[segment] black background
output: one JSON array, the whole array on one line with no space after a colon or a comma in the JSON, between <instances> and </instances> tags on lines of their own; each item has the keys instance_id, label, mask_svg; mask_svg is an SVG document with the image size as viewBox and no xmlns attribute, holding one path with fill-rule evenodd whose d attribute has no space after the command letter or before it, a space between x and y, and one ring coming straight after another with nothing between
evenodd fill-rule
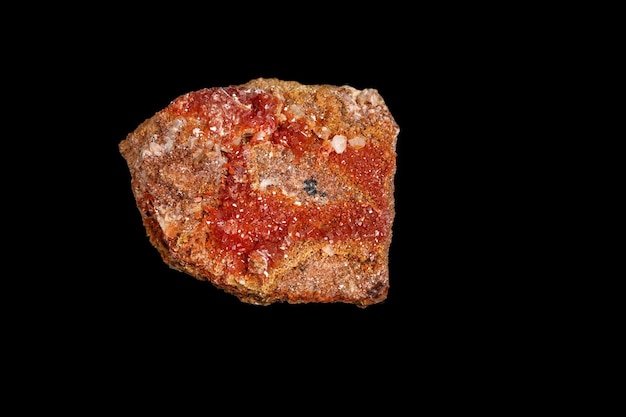
<instances>
[{"instance_id":1,"label":"black background","mask_svg":"<svg viewBox=\"0 0 626 417\"><path fill-rule=\"evenodd\" d=\"M408 78L412 70L384 45L361 46L312 44L304 40L300 43L268 48L263 43L245 50L245 45L202 49L196 46L163 50L140 46L125 60L102 58L100 63L107 68L114 62L96 96L87 93L92 100L103 98L106 105L96 104L101 121L86 139L98 154L97 181L102 181L97 203L88 210L95 210L103 226L88 240L101 240L93 270L84 270L86 287L97 303L88 306L98 324L121 340L147 341L183 340L191 351L238 339L244 355L295 355L313 348L313 354L350 364L366 374L378 370L390 371L389 364L397 355L413 355L410 349L420 331L431 326L429 318L439 314L424 306L432 304L434 294L419 290L421 284L433 279L422 266L430 263L420 232L427 220L420 215L422 183L418 152L420 137L420 83ZM387 301L364 309L345 304L323 304L254 306L243 303L206 282L202 282L169 268L149 242L131 192L129 171L117 145L141 123L181 94L207 87L237 85L258 77L276 78L310 84L350 85L358 89L375 88L381 94L400 128L397 144L397 170L395 180L396 214L390 251L390 288Z\"/></svg>"},{"instance_id":2,"label":"black background","mask_svg":"<svg viewBox=\"0 0 626 417\"><path fill-rule=\"evenodd\" d=\"M531 376L529 385L553 392L538 360L549 350L550 334L564 322L566 312L544 325L540 312L548 298L560 298L544 288L546 276L557 272L556 263L547 271L539 265L558 245L551 222L559 217L555 210L544 214L557 180L538 196L533 191L545 160L544 138L534 132L533 120L549 118L558 101L535 83L558 81L558 71L550 70L549 49L537 60L535 43L524 43L530 29L525 19L515 25L513 13L502 13L497 20L480 8L443 5L437 11L379 3L339 10L337 5L220 4L206 3L207 11L182 3L135 8L94 5L88 9L38 6L20 26L7 32L3 63L7 127L19 131L5 141L7 243L11 251L7 257L5 304L4 348L15 347L5 357L15 370L12 386L41 395L61 386L65 396L47 396L45 405L76 406L79 397L91 408L125 409L125 399L160 406L180 384L209 408L220 402L215 385L237 397L228 410L249 404L256 409L404 413L427 404L438 407L496 407L493 398L513 398L512 406L527 404L533 393L518 376ZM342 304L323 304L254 306L167 267L147 239L130 187L130 176L117 144L140 124L179 95L201 88L242 84L256 77L273 77L309 84L329 84L378 89L401 129L397 142L396 211L390 255L390 287L387 301L364 309Z\"/></svg>"},{"instance_id":3,"label":"black background","mask_svg":"<svg viewBox=\"0 0 626 417\"><path fill-rule=\"evenodd\" d=\"M454 249L469 242L451 226L465 223L458 215L462 197L446 198L456 191L440 186L450 175L446 160L462 152L447 132L462 122L449 118L449 108L461 105L463 97L452 99L454 86L465 82L455 76L457 63L443 63L433 51L432 35L411 24L398 24L397 15L364 9L362 16L340 16L321 9L311 22L285 21L272 16L264 20L253 15L214 17L221 25L202 24L172 16L149 19L137 14L98 23L95 14L47 41L44 48L55 53L37 82L42 100L52 116L46 126L63 140L54 146L54 195L49 203L59 207L58 217L45 223L51 228L48 246L55 257L51 263L63 270L64 279L47 280L35 292L53 306L37 318L40 327L76 363L83 359L86 367L76 375L91 380L93 374L115 376L118 384L131 375L143 382L166 371L196 372L203 379L216 372L240 388L250 377L283 377L282 390L296 391L290 380L321 379L321 388L338 395L346 385L359 392L358 402L382 409L395 397L410 401L415 378L427 371L436 386L446 376L433 369L447 368L459 358L458 348L468 343L465 338L477 324L459 302L471 283L458 271L468 267ZM258 77L275 78L309 84L349 85L358 89L377 88L399 126L395 188L396 214L390 251L390 288L386 301L363 309L347 304L316 304L256 306L242 303L233 296L168 267L148 241L130 186L130 174L117 146L134 128L182 94L203 88L241 84ZM389 395L377 397L386 389Z\"/></svg>"}]
</instances>

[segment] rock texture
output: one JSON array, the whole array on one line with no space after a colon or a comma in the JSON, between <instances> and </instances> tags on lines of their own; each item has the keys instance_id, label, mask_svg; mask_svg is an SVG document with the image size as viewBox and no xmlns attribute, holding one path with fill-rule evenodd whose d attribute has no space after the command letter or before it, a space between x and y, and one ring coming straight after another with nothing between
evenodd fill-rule
<instances>
[{"instance_id":1,"label":"rock texture","mask_svg":"<svg viewBox=\"0 0 626 417\"><path fill-rule=\"evenodd\" d=\"M299 303L342 302L364 307L385 301L389 288L389 254L394 216L394 179L396 168L396 144L399 128L380 94L374 89L358 90L349 86L305 85L296 82L260 78L242 85L208 88L182 95L140 125L118 145L130 171L132 190L150 241L168 265L200 280L208 281L246 303L268 305L276 302Z\"/></svg>"}]
</instances>

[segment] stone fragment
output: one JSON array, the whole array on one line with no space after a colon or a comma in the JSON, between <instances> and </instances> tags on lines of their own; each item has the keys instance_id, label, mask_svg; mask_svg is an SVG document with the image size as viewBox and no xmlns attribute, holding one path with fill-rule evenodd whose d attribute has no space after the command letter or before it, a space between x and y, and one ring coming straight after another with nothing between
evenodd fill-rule
<instances>
[{"instance_id":1,"label":"stone fragment","mask_svg":"<svg viewBox=\"0 0 626 417\"><path fill-rule=\"evenodd\" d=\"M389 255L394 217L394 178L396 170L396 144L399 128L379 93L373 89L358 90L349 86L305 85L292 81L259 78L242 85L208 88L184 94L141 124L118 145L130 171L132 191L149 239L166 264L197 279L206 281L248 303L266 306L276 302L297 303L318 303L341 302L364 307L385 301L389 288Z\"/></svg>"}]
</instances>

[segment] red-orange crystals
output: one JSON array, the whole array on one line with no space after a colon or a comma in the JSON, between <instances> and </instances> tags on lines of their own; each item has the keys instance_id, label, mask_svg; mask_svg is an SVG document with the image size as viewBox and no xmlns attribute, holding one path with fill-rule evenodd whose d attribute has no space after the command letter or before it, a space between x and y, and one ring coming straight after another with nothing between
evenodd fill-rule
<instances>
[{"instance_id":1,"label":"red-orange crystals","mask_svg":"<svg viewBox=\"0 0 626 417\"><path fill-rule=\"evenodd\" d=\"M389 287L388 256L394 214L395 145L399 129L376 90L322 85L309 86L272 79L257 79L243 85L205 89L183 95L141 125L120 144L120 150L127 161L132 175L132 187L150 240L168 264L199 279L207 280L245 302L263 305L274 303L345 302L363 307L384 301Z\"/></svg>"}]
</instances>

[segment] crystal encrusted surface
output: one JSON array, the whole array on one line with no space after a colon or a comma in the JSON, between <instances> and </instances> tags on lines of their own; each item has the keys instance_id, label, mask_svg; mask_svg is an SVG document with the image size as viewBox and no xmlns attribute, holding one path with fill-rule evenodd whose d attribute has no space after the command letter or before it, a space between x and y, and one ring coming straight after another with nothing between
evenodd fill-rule
<instances>
[{"instance_id":1,"label":"crystal encrusted surface","mask_svg":"<svg viewBox=\"0 0 626 417\"><path fill-rule=\"evenodd\" d=\"M149 238L167 264L200 280L206 280L248 303L266 305L276 302L301 303L345 302L364 307L385 300L389 289L388 255L394 217L394 178L396 167L396 142L399 129L380 94L374 89L358 90L349 86L309 85L275 79L256 79L242 85L208 88L182 95L140 125L118 145L130 169L132 190Z\"/></svg>"}]
</instances>

